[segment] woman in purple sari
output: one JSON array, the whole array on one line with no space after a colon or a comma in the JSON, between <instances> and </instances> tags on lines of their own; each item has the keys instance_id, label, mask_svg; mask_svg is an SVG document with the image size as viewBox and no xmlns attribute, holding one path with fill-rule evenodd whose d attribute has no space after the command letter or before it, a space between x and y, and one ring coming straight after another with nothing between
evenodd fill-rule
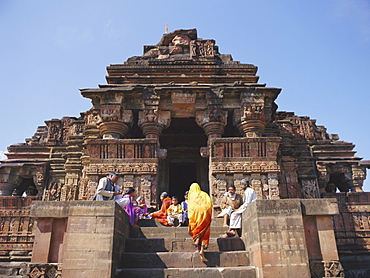
<instances>
[{"instance_id":1,"label":"woman in purple sari","mask_svg":"<svg viewBox=\"0 0 370 278\"><path fill-rule=\"evenodd\" d=\"M136 224L138 217L138 216L136 212L137 210L135 206L133 204L133 198L135 195L135 189L132 187L128 187L125 192L125 195L120 199L115 201L125 210L129 217L130 224L134 227L140 227Z\"/></svg>"}]
</instances>

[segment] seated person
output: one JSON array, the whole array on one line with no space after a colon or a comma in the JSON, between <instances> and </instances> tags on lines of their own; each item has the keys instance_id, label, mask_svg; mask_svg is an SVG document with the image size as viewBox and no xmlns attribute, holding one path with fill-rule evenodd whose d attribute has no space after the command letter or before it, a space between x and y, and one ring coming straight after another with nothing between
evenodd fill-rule
<instances>
[{"instance_id":1,"label":"seated person","mask_svg":"<svg viewBox=\"0 0 370 278\"><path fill-rule=\"evenodd\" d=\"M134 227L139 227L137 224L138 217L136 207L134 204L133 198L135 195L135 189L132 187L128 187L125 192L125 195L120 198L116 198L116 202L125 210L129 217L130 224Z\"/></svg>"},{"instance_id":2,"label":"seated person","mask_svg":"<svg viewBox=\"0 0 370 278\"><path fill-rule=\"evenodd\" d=\"M222 210L220 214L216 217L220 218L224 218L224 222L223 225L224 227L228 227L228 221L230 218L231 214L239 208L243 203L243 197L239 194L236 193L236 189L234 185L230 185L232 186L229 186L228 190L222 198L221 201L220 206Z\"/></svg>"},{"instance_id":3,"label":"seated person","mask_svg":"<svg viewBox=\"0 0 370 278\"><path fill-rule=\"evenodd\" d=\"M172 201L167 192L163 192L160 196L161 202L162 200L162 205L160 210L152 213L148 215L153 219L158 219L159 222L164 225L168 225L167 216L167 210L171 204Z\"/></svg>"},{"instance_id":4,"label":"seated person","mask_svg":"<svg viewBox=\"0 0 370 278\"><path fill-rule=\"evenodd\" d=\"M188 223L188 191L186 191L184 197L185 199L182 203L181 201L181 205L183 212L183 219L182 224L184 225Z\"/></svg>"},{"instance_id":5,"label":"seated person","mask_svg":"<svg viewBox=\"0 0 370 278\"><path fill-rule=\"evenodd\" d=\"M230 223L229 230L223 235L220 236L224 238L227 237L232 237L236 235L241 228L242 220L242 214L246 209L249 205L257 199L257 196L255 192L250 186L249 182L246 178L241 181L242 188L244 191L244 196L243 200L244 202L237 210L233 212L230 218Z\"/></svg>"},{"instance_id":6,"label":"seated person","mask_svg":"<svg viewBox=\"0 0 370 278\"><path fill-rule=\"evenodd\" d=\"M177 219L179 220L179 224L177 225L178 227L181 226L183 218L183 211L181 205L179 204L178 197L174 196L172 198L172 203L167 210L168 215L167 217L168 225L173 226L174 224L174 220Z\"/></svg>"},{"instance_id":7,"label":"seated person","mask_svg":"<svg viewBox=\"0 0 370 278\"><path fill-rule=\"evenodd\" d=\"M149 218L148 214L148 210L147 206L145 202L145 197L141 196L139 197L138 197L136 201L137 201L138 205L137 204L138 212L139 219L147 219Z\"/></svg>"}]
</instances>

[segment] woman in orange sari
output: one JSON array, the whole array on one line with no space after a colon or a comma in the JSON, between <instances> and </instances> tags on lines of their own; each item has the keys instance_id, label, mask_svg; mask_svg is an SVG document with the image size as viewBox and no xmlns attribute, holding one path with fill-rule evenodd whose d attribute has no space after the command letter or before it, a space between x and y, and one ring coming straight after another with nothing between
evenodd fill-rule
<instances>
[{"instance_id":1,"label":"woman in orange sari","mask_svg":"<svg viewBox=\"0 0 370 278\"><path fill-rule=\"evenodd\" d=\"M153 219L158 219L159 222L164 225L168 225L167 216L167 210L170 205L171 205L172 199L169 197L167 192L162 192L162 194L160 196L161 202L162 200L162 205L160 210L152 213L148 215Z\"/></svg>"},{"instance_id":2,"label":"woman in orange sari","mask_svg":"<svg viewBox=\"0 0 370 278\"><path fill-rule=\"evenodd\" d=\"M206 261L204 254L204 250L208 248L210 235L210 228L212 216L212 202L209 195L205 192L201 191L200 187L197 183L193 183L190 187L188 195L188 214L189 222L188 231L194 242L195 247L197 247L200 256L202 261Z\"/></svg>"}]
</instances>

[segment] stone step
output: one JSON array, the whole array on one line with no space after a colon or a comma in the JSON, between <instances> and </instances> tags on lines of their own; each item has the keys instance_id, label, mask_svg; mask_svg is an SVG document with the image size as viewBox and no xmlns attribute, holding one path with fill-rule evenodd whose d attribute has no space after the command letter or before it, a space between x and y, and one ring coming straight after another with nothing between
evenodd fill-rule
<instances>
[{"instance_id":1,"label":"stone step","mask_svg":"<svg viewBox=\"0 0 370 278\"><path fill-rule=\"evenodd\" d=\"M245 251L217 252L205 252L206 262L202 262L197 251L195 252L168 252L146 253L142 253L124 252L122 258L123 268L191 268L214 267L231 267L248 266L250 265L249 252Z\"/></svg>"},{"instance_id":2,"label":"stone step","mask_svg":"<svg viewBox=\"0 0 370 278\"><path fill-rule=\"evenodd\" d=\"M132 238L168 238L181 239L190 237L188 233L188 227L178 227L164 226L159 227L130 227L130 233L129 237ZM227 229L228 228L220 226L222 227L211 227L211 238L219 238L220 234L224 234Z\"/></svg>"},{"instance_id":3,"label":"stone step","mask_svg":"<svg viewBox=\"0 0 370 278\"><path fill-rule=\"evenodd\" d=\"M165 227L156 219L139 219L138 221L138 225L142 227ZM221 218L213 218L211 223L211 227L222 227L223 225L223 219Z\"/></svg>"},{"instance_id":4,"label":"stone step","mask_svg":"<svg viewBox=\"0 0 370 278\"><path fill-rule=\"evenodd\" d=\"M193 240L188 236L188 238L181 238L183 239L175 238L130 238L126 239L125 247L127 252L144 252L148 253L163 252L194 252ZM244 243L242 239L238 237L233 238L211 238L209 241L209 246L208 251L244 251L245 249Z\"/></svg>"},{"instance_id":5,"label":"stone step","mask_svg":"<svg viewBox=\"0 0 370 278\"><path fill-rule=\"evenodd\" d=\"M120 269L120 271L116 277L119 278L124 278L128 277L133 278L161 278L165 277L178 278L255 278L257 277L255 268L250 266L244 267L225 267L215 268L211 267L207 268L134 268L130 268Z\"/></svg>"},{"instance_id":6,"label":"stone step","mask_svg":"<svg viewBox=\"0 0 370 278\"><path fill-rule=\"evenodd\" d=\"M188 237L188 238L177 239L175 238L130 238L126 239L125 246L125 252L144 252L148 253L163 252L194 252L195 249L193 243L192 239ZM211 238L210 241L208 251L241 251L245 250L245 246L243 240L238 237L233 238Z\"/></svg>"}]
</instances>

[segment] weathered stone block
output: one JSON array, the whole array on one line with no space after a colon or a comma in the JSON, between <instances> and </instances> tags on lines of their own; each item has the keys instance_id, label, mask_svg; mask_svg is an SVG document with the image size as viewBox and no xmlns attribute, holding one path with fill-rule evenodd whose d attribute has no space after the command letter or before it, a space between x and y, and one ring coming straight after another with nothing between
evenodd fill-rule
<instances>
[{"instance_id":1,"label":"weathered stone block","mask_svg":"<svg viewBox=\"0 0 370 278\"><path fill-rule=\"evenodd\" d=\"M303 215L335 215L339 213L338 204L337 205L337 200L333 198L325 198L321 199L301 199L300 201L302 205L302 209Z\"/></svg>"}]
</instances>

